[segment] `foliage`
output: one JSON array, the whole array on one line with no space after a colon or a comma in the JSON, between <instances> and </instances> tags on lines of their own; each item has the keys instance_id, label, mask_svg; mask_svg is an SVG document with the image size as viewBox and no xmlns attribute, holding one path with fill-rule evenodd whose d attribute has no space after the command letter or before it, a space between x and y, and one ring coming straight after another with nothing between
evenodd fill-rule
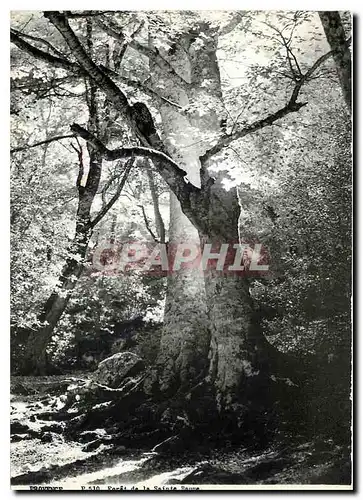
<instances>
[{"instance_id":1,"label":"foliage","mask_svg":"<svg viewBox=\"0 0 363 500\"><path fill-rule=\"evenodd\" d=\"M264 330L272 343L282 350L306 356L326 350L325 355L338 355L338 345L347 345L350 302L351 163L349 122L332 60L327 60L301 90L301 99L309 105L267 127L234 142L220 153L214 171L223 172L226 189L237 185L241 204L240 235L247 241L260 241L270 249L272 277L251 282L251 288L255 301L278 311L274 318L263 319ZM150 36L160 55L174 63L176 48L186 33L198 47L209 41L205 30L194 37L195 28L209 22L210 33L221 32L217 56L227 117L225 128L229 133L273 112L288 101L300 71L304 73L329 49L316 12L251 12L231 13L168 11L105 14L103 20L109 27L118 22L128 46L118 73L109 57L118 43L97 22L93 23L93 59L98 64L112 67L114 80L132 103L141 101L147 104L161 135L164 127L158 112L158 100L164 89L159 86L160 95L150 93L148 58L136 49L133 40L147 48ZM69 252L69 246L74 234L77 191L78 158L74 148L79 146L73 137L13 154L12 170L12 325L35 327L41 307L53 288ZM14 148L29 145L56 135L67 134L73 121L86 123L88 118L84 79L68 75L65 70L31 58L15 46L12 50L12 142ZM112 328L114 324L140 314L146 316L159 311L165 292L165 283L134 275L123 279L104 276L95 277L86 272L79 281L66 311L58 325L49 351L57 363L71 356L77 337ZM121 197L95 230L90 243L90 251L113 231L117 238L151 239L140 207L144 207L151 226L155 226L152 199L144 166L139 165L131 173ZM60 34L38 12L13 14L12 27L30 36L38 36L50 43L64 56L73 61L72 53ZM105 95L97 90L101 121L111 119L109 147L137 143L119 114L109 110ZM117 162L104 162L100 185L92 209L92 215L115 193L119 179ZM206 94L192 100L179 112L201 117L207 110ZM157 180L157 189L164 222L168 222L167 191L163 182ZM83 18L71 20L81 41L86 44L86 22ZM200 134L195 141L212 143L215 138ZM233 29L226 29L236 13L238 20ZM200 86L208 91L211 82L205 79ZM86 165L88 157L87 147L82 146ZM349 18L343 19L349 31Z\"/></svg>"}]
</instances>

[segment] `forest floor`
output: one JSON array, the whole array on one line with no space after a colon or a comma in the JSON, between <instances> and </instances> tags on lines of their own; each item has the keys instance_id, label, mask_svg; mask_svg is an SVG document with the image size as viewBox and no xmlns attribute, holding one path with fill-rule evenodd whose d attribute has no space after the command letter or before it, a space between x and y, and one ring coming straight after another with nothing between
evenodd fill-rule
<instances>
[{"instance_id":1,"label":"forest floor","mask_svg":"<svg viewBox=\"0 0 363 500\"><path fill-rule=\"evenodd\" d=\"M226 445L223 449L204 449L200 451L173 453L158 453L146 448L129 448L115 444L101 427L92 431L80 432L77 441L67 439L63 432L66 424L60 411L58 420L54 417L62 406L61 396L72 381L74 374L48 377L13 377L11 383L11 478L12 487L35 485L61 486L65 489L78 489L81 485L88 489L97 489L95 485L106 485L110 489L117 489L121 486L125 489L172 489L176 485L221 484L267 485L290 484L298 485L339 484L350 484L350 460L346 449L329 439L293 439L280 439L264 450ZM87 374L75 374L79 378L87 378ZM69 417L73 416L70 408Z\"/></svg>"}]
</instances>

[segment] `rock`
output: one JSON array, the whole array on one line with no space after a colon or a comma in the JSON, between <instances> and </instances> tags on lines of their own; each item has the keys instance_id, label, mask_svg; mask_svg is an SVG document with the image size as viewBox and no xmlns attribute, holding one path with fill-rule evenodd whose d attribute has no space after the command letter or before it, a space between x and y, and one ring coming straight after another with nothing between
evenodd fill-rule
<instances>
[{"instance_id":1,"label":"rock","mask_svg":"<svg viewBox=\"0 0 363 500\"><path fill-rule=\"evenodd\" d=\"M29 419L31 422L35 422L36 420L36 416L35 415L31 415L29 418Z\"/></svg>"},{"instance_id":2,"label":"rock","mask_svg":"<svg viewBox=\"0 0 363 500\"><path fill-rule=\"evenodd\" d=\"M29 431L30 430L29 426L28 426L17 421L16 421L12 423L11 422L10 431L11 429L11 434L23 434Z\"/></svg>"},{"instance_id":3,"label":"rock","mask_svg":"<svg viewBox=\"0 0 363 500\"><path fill-rule=\"evenodd\" d=\"M118 445L120 446L115 447L110 450L110 453L113 455L123 455L128 452L126 446L122 445Z\"/></svg>"},{"instance_id":4,"label":"rock","mask_svg":"<svg viewBox=\"0 0 363 500\"><path fill-rule=\"evenodd\" d=\"M81 433L80 434L78 440L79 443L89 443L96 440L97 439L99 439L99 433L96 431L85 431Z\"/></svg>"},{"instance_id":5,"label":"rock","mask_svg":"<svg viewBox=\"0 0 363 500\"><path fill-rule=\"evenodd\" d=\"M90 452L96 450L102 443L103 442L99 439L95 439L97 440L92 441L85 445L82 449L83 452Z\"/></svg>"},{"instance_id":6,"label":"rock","mask_svg":"<svg viewBox=\"0 0 363 500\"><path fill-rule=\"evenodd\" d=\"M145 366L141 358L135 354L128 352L120 352L122 353L117 353L99 363L97 370L93 374L93 380L98 383L115 389L119 387L125 378L135 376L144 370Z\"/></svg>"},{"instance_id":7,"label":"rock","mask_svg":"<svg viewBox=\"0 0 363 500\"><path fill-rule=\"evenodd\" d=\"M32 438L33 437L28 434L15 434L11 436L11 442L17 442L32 439Z\"/></svg>"},{"instance_id":8,"label":"rock","mask_svg":"<svg viewBox=\"0 0 363 500\"><path fill-rule=\"evenodd\" d=\"M11 478L11 485L25 485L29 487L29 484L40 484L46 481L51 481L52 477L50 472L45 466L38 471L32 472L28 472Z\"/></svg>"},{"instance_id":9,"label":"rock","mask_svg":"<svg viewBox=\"0 0 363 500\"><path fill-rule=\"evenodd\" d=\"M59 424L55 423L51 425L47 425L42 428L42 432L51 432L59 434L63 432L63 426Z\"/></svg>"},{"instance_id":10,"label":"rock","mask_svg":"<svg viewBox=\"0 0 363 500\"><path fill-rule=\"evenodd\" d=\"M45 432L40 438L40 439L43 443L52 442L53 442L53 434L50 432Z\"/></svg>"},{"instance_id":11,"label":"rock","mask_svg":"<svg viewBox=\"0 0 363 500\"><path fill-rule=\"evenodd\" d=\"M182 440L179 436L173 436L156 445L151 451L154 452L166 454L171 453L180 452L184 450L184 444Z\"/></svg>"}]
</instances>

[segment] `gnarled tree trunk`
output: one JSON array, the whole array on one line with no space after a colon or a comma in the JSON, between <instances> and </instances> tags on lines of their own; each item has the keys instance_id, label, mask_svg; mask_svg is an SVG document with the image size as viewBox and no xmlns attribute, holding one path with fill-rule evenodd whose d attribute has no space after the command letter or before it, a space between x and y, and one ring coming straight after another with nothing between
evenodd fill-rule
<instances>
[{"instance_id":1,"label":"gnarled tree trunk","mask_svg":"<svg viewBox=\"0 0 363 500\"><path fill-rule=\"evenodd\" d=\"M349 110L351 113L352 99L352 88L351 53L349 47L349 43L347 43L344 27L340 15L338 11L320 11L319 15L328 43L333 51L333 56L344 99Z\"/></svg>"},{"instance_id":2,"label":"gnarled tree trunk","mask_svg":"<svg viewBox=\"0 0 363 500\"><path fill-rule=\"evenodd\" d=\"M253 386L253 378L260 374L260 369L266 368L269 356L274 354L274 350L266 340L256 324L254 306L249 290L249 282L243 275L228 276L210 269L205 273L203 284L195 270L184 270L169 277L163 333L159 358L161 387L182 385L185 380L191 387L205 376L214 395L218 411L230 411L241 403L246 403ZM203 245L210 242L217 249L224 243L231 245L239 241L238 231L240 208L235 188L227 192L222 185L222 176L213 182L207 172L208 167L213 166L209 160L202 164L200 159L221 131L221 122L225 116L217 57L217 36L212 34L200 44L196 42L200 33L207 33L208 29L203 23L178 41L184 50L176 53L178 73L191 82L184 90L169 79L154 65L158 81L170 100L184 106L190 102L204 106L202 114L195 108L186 117L165 103L160 106L168 153L186 170L189 181L198 188L202 185L203 195L194 203L179 203L175 196L171 196L170 242L196 241L199 245L200 239L194 236L197 228ZM209 83L207 88L200 84L207 78ZM185 219L187 215L194 225ZM209 328L205 334L205 324Z\"/></svg>"},{"instance_id":3,"label":"gnarled tree trunk","mask_svg":"<svg viewBox=\"0 0 363 500\"><path fill-rule=\"evenodd\" d=\"M167 68L166 73L154 76L154 90L158 91L155 80L160 79L163 105L165 111L160 107L166 137L170 138L167 150L175 157L176 163L163 155L165 148L157 133L152 120L147 116L150 112L140 114L140 106L130 105L126 97L113 81L89 58L69 25L66 15L61 13L48 12L44 15L56 26L85 72L107 93L108 97L125 117L130 127L145 148L134 149L133 154L151 157L155 167L177 197L185 214L205 241L227 243L236 241L239 211L237 197L234 191L226 192L219 181L214 181L207 172L207 161L233 141L271 124L290 113L296 112L307 103L296 102L303 82L296 83L290 101L281 109L233 134L223 136L212 148L214 138L218 139L218 129L224 120L218 65L216 55L218 30L206 22L187 28L175 45L176 51L172 65L177 66L179 62L186 61L186 65L178 72L171 68L159 51L140 46L142 52L157 58L154 67ZM235 407L236 403L247 404L259 394L246 391L247 381L255 379L254 372L262 368L261 362L270 355L269 345L256 325L253 307L247 284L235 277L227 282L211 274L206 293L210 298L210 317L212 324L212 338L209 377L216 394L216 401L220 410L229 410L238 415L241 406ZM172 333L163 336L172 342L164 342L165 349L159 356L160 365L167 359L175 360L182 359L184 363L173 364L170 373L173 380L175 367L188 366L190 348L186 349L186 344L200 333L196 328L194 336L181 336L181 342L173 342ZM88 141L101 147L106 159L125 158L131 152L123 148L110 151L78 124L71 128ZM183 156L190 146L196 142L200 145L194 150L194 158ZM201 166L200 189L192 176ZM233 326L227 329L221 320L226 317L227 311ZM189 179L189 184L183 180L185 171ZM170 51L164 55L167 60L170 56ZM179 161L184 166L184 170L178 166ZM185 312L180 308L181 318Z\"/></svg>"},{"instance_id":4,"label":"gnarled tree trunk","mask_svg":"<svg viewBox=\"0 0 363 500\"><path fill-rule=\"evenodd\" d=\"M215 266L207 266L205 273L205 281L211 336L208 380L213 389L218 411L236 412L238 408L245 407L248 401L252 400L255 383L263 373L274 364L274 357L277 352L266 340L256 320L255 306L249 290L250 281L244 271L229 270L230 265L243 267L243 263L238 262L238 221L240 210L236 189L232 189L227 192L217 180L211 188L205 214L201 218L207 219L206 226L200 233L203 244L211 244L211 253L220 253L221 244L229 244L228 256L223 270L217 270ZM237 246L235 253L231 252L233 245Z\"/></svg>"},{"instance_id":5,"label":"gnarled tree trunk","mask_svg":"<svg viewBox=\"0 0 363 500\"><path fill-rule=\"evenodd\" d=\"M207 358L209 343L209 335L205 291L203 277L199 275L192 269L181 269L176 271L171 271L168 277L165 309L164 316L164 325L157 362L158 368L158 385L161 391L167 394L173 394L179 389L184 390L195 384L198 379L205 374L207 367ZM189 182L194 183L199 183L199 162L198 153L192 145L195 140L195 134L189 121L185 116L181 116L179 110L175 109L166 103L160 103L159 108L162 119L163 136L166 152L187 170ZM174 193L170 193L169 249L175 249L179 243L193 243L199 247L200 243L198 232L182 211L180 203ZM174 81L151 59L150 66L154 87L156 91L159 85L163 86L163 93L173 102L183 106L188 102L187 92ZM178 65L179 72L188 78L189 64L188 58L180 54L181 58Z\"/></svg>"}]
</instances>

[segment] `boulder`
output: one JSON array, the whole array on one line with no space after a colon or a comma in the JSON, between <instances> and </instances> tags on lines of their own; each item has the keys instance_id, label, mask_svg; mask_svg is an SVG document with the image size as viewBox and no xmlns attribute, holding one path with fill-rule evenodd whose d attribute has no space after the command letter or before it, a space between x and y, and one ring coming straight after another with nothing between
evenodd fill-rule
<instances>
[{"instance_id":1,"label":"boulder","mask_svg":"<svg viewBox=\"0 0 363 500\"><path fill-rule=\"evenodd\" d=\"M42 428L42 432L52 432L58 434L64 433L63 432L64 430L62 425L61 424L53 423L55 424L43 426Z\"/></svg>"},{"instance_id":2,"label":"boulder","mask_svg":"<svg viewBox=\"0 0 363 500\"><path fill-rule=\"evenodd\" d=\"M29 440L33 437L28 434L14 434L12 435L11 436L11 442L17 442L25 440Z\"/></svg>"},{"instance_id":3,"label":"boulder","mask_svg":"<svg viewBox=\"0 0 363 500\"><path fill-rule=\"evenodd\" d=\"M43 443L46 443L53 442L54 438L52 433L50 432L45 432L40 438Z\"/></svg>"},{"instance_id":4,"label":"boulder","mask_svg":"<svg viewBox=\"0 0 363 500\"><path fill-rule=\"evenodd\" d=\"M11 423L11 434L22 434L26 433L30 430L28 425L20 423L19 421L15 421Z\"/></svg>"},{"instance_id":5,"label":"boulder","mask_svg":"<svg viewBox=\"0 0 363 500\"><path fill-rule=\"evenodd\" d=\"M126 349L126 348L128 341L127 339L121 339L123 338L119 339L118 339L114 342L113 343L111 347L111 354L113 354L121 352Z\"/></svg>"},{"instance_id":6,"label":"boulder","mask_svg":"<svg viewBox=\"0 0 363 500\"><path fill-rule=\"evenodd\" d=\"M99 363L97 370L93 374L93 380L99 384L105 385L114 389L119 388L126 377L132 377L137 375L145 369L145 365L140 357L133 353L127 352L119 352Z\"/></svg>"},{"instance_id":7,"label":"boulder","mask_svg":"<svg viewBox=\"0 0 363 500\"><path fill-rule=\"evenodd\" d=\"M85 452L91 452L97 449L102 443L103 442L99 439L97 439L95 440L90 442L83 446L82 451Z\"/></svg>"},{"instance_id":8,"label":"boulder","mask_svg":"<svg viewBox=\"0 0 363 500\"><path fill-rule=\"evenodd\" d=\"M153 452L165 454L171 454L178 453L184 451L185 447L182 439L178 436L173 436L168 438L162 442L156 445L151 451Z\"/></svg>"},{"instance_id":9,"label":"boulder","mask_svg":"<svg viewBox=\"0 0 363 500\"><path fill-rule=\"evenodd\" d=\"M96 440L100 438L100 436L99 432L95 430L96 431L84 431L80 433L78 440L79 443L84 443L86 444Z\"/></svg>"}]
</instances>

